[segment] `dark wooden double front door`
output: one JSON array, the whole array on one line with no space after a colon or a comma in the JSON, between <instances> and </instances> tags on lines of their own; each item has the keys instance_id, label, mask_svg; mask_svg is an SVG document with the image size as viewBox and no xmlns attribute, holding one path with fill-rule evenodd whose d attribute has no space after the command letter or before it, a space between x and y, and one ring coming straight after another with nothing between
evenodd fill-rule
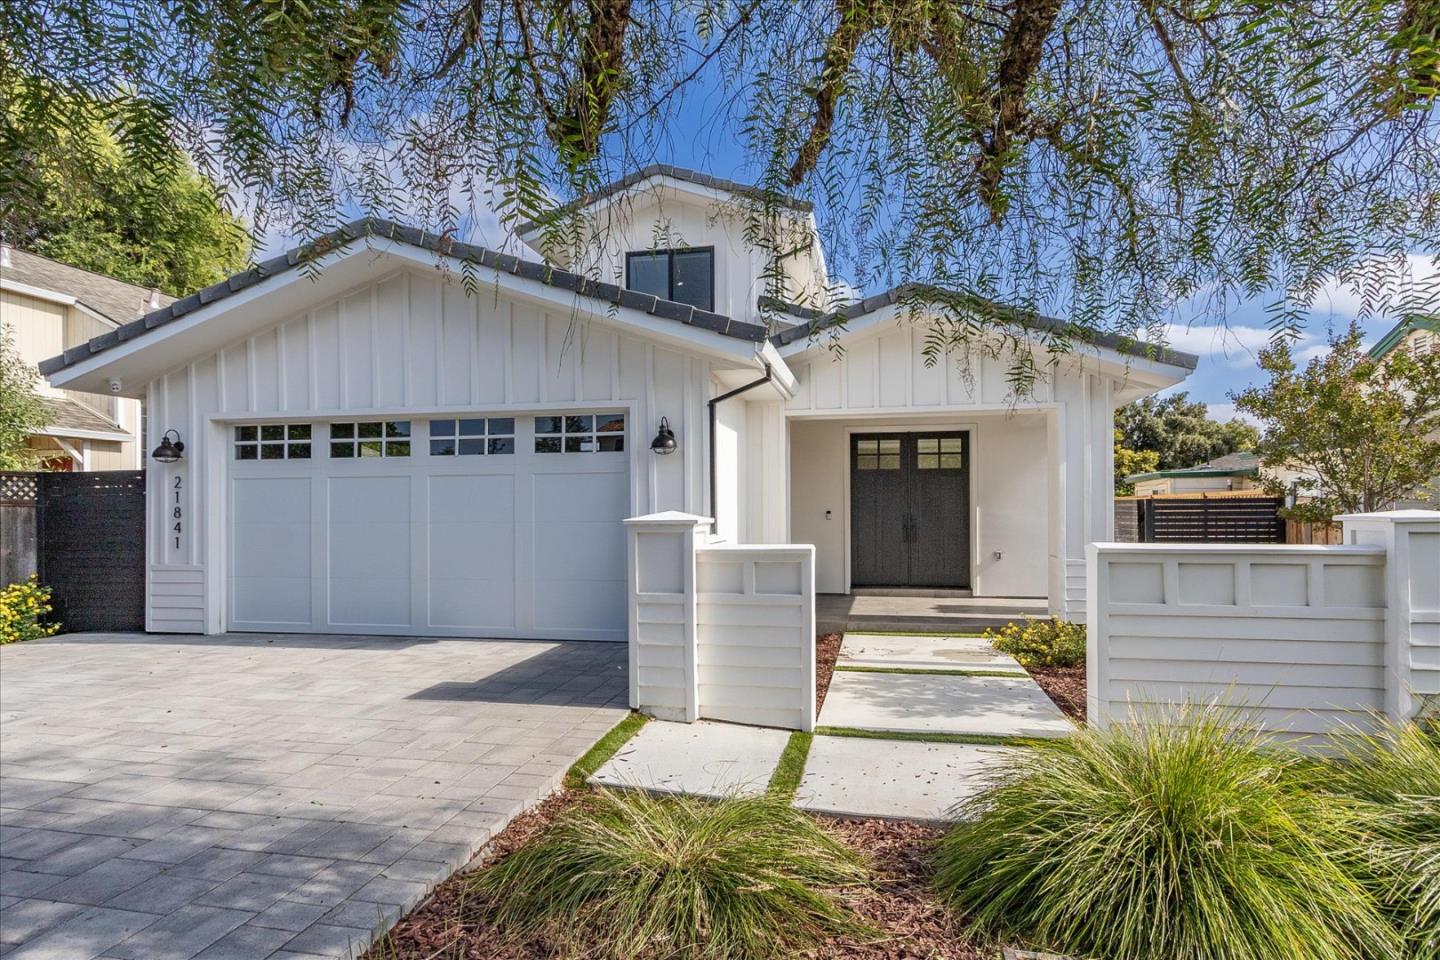
<instances>
[{"instance_id":1,"label":"dark wooden double front door","mask_svg":"<svg viewBox=\"0 0 1440 960\"><path fill-rule=\"evenodd\" d=\"M856 586L930 587L963 588L970 585L969 475L970 461L968 432L852 434L850 451L851 491L851 582Z\"/></svg>"}]
</instances>

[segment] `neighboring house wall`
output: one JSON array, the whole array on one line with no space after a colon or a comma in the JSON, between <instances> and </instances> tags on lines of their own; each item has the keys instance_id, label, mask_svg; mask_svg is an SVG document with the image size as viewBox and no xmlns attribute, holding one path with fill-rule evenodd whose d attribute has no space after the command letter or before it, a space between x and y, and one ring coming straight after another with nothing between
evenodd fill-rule
<instances>
[{"instance_id":1,"label":"neighboring house wall","mask_svg":"<svg viewBox=\"0 0 1440 960\"><path fill-rule=\"evenodd\" d=\"M1089 554L1091 580L1088 667L1089 721L1099 727L1184 704L1222 701L1270 730L1303 738L1372 725L1377 717L1408 720L1440 693L1440 547L1440 515L1418 510L1344 517L1345 546L1093 544Z\"/></svg>"},{"instance_id":2,"label":"neighboring house wall","mask_svg":"<svg viewBox=\"0 0 1440 960\"><path fill-rule=\"evenodd\" d=\"M1135 482L1135 494L1140 496L1162 494L1207 492L1216 491L1240 491L1260 489L1262 484L1253 476L1239 476L1225 477L1169 477Z\"/></svg>"},{"instance_id":3,"label":"neighboring house wall","mask_svg":"<svg viewBox=\"0 0 1440 960\"><path fill-rule=\"evenodd\" d=\"M0 294L0 324L13 333L16 349L23 360L34 364L113 329L112 325L71 305L51 301L10 290L2 290ZM62 444L53 436L35 436L30 445L48 457L68 458L74 470L134 470L143 466L140 443L66 435L57 427L49 433L58 434ZM120 430L138 438L141 416L141 402L116 396L57 389L40 377L36 389L43 396L68 399L82 405L118 426Z\"/></svg>"}]
</instances>

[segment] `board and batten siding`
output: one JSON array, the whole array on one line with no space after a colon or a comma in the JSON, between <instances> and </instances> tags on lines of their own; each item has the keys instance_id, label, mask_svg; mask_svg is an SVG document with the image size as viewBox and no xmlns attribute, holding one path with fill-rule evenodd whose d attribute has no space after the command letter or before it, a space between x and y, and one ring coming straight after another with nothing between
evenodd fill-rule
<instances>
[{"instance_id":1,"label":"board and batten siding","mask_svg":"<svg viewBox=\"0 0 1440 960\"><path fill-rule=\"evenodd\" d=\"M1223 702L1265 728L1301 737L1319 736L1350 724L1364 725L1385 707L1386 552L1382 547L1366 546L1099 544L1090 546L1091 606L1087 679L1090 722L1102 726L1184 703Z\"/></svg>"},{"instance_id":2,"label":"board and batten siding","mask_svg":"<svg viewBox=\"0 0 1440 960\"><path fill-rule=\"evenodd\" d=\"M224 629L222 590L224 536L215 535L224 518L229 423L254 421L303 422L364 415L426 419L472 412L511 415L604 405L626 407L632 420L632 512L696 508L703 502L706 480L703 468L704 407L711 390L709 362L629 336L601 318L548 310L486 286L467 296L459 277L404 268L339 295L302 314L277 318L274 325L167 373L147 385L149 450L169 428L179 432L187 445L183 461L168 466L151 462L147 489L150 506L149 591L152 629L182 632L217 632ZM664 458L650 455L647 440L662 414L674 424L681 450ZM198 578L203 596L197 607L188 596Z\"/></svg>"}]
</instances>

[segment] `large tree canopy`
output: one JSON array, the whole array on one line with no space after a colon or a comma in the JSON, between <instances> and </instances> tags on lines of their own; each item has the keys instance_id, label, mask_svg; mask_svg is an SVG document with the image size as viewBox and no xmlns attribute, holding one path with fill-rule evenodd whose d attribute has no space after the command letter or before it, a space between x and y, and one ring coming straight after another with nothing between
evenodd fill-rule
<instances>
[{"instance_id":1,"label":"large tree canopy","mask_svg":"<svg viewBox=\"0 0 1440 960\"><path fill-rule=\"evenodd\" d=\"M1236 417L1224 423L1210 419L1207 405L1199 401L1191 401L1187 392L1180 392L1164 397L1146 397L1118 409L1115 416L1118 445L1132 451L1154 452L1158 458L1151 470L1168 470L1189 468L1233 452L1254 450L1260 438L1259 430Z\"/></svg>"},{"instance_id":2,"label":"large tree canopy","mask_svg":"<svg viewBox=\"0 0 1440 960\"><path fill-rule=\"evenodd\" d=\"M117 139L116 128L125 129L114 107L95 101L74 103L75 123L48 130L50 120L23 112L25 100L17 97L4 104L4 129L28 145L23 153L6 154L6 163L18 162L15 174L23 180L22 194L0 207L0 239L66 263L140 285L157 287L174 295L184 295L243 269L249 257L250 238L242 222L225 210L214 184L202 176L175 145L161 143L154 156L142 156Z\"/></svg>"},{"instance_id":3,"label":"large tree canopy","mask_svg":"<svg viewBox=\"0 0 1440 960\"><path fill-rule=\"evenodd\" d=\"M1298 519L1326 519L1338 513L1375 511L1390 508L1397 500L1429 498L1426 488L1440 478L1440 353L1397 350L1378 361L1361 349L1361 334L1355 326L1331 341L1329 353L1298 366L1284 341L1262 352L1260 362L1269 382L1233 395L1237 409L1258 418L1265 428L1258 449L1263 465L1273 472L1266 484L1276 493L1285 492L1284 472L1299 472L1313 479L1316 496L1309 502L1290 511Z\"/></svg>"},{"instance_id":4,"label":"large tree canopy","mask_svg":"<svg viewBox=\"0 0 1440 960\"><path fill-rule=\"evenodd\" d=\"M311 235L334 224L342 198L376 213L401 208L443 231L465 215L455 184L491 183L510 222L549 216L550 241L585 242L557 202L667 153L678 123L698 116L743 146L751 175L775 198L788 193L815 201L830 264L863 288L914 280L1061 313L1084 329L1153 337L1175 302L1195 297L1218 318L1242 295L1270 294L1277 336L1296 326L1328 278L1337 274L1377 310L1397 297L1396 270L1407 251L1440 249L1440 122L1440 5L1426 0L621 0L312 0L306 4L244 0L39 0L0 7L0 87L11 98L0 133L0 199L14 207L36 202L25 159L82 123L77 95L112 103L126 154L147 164L176 139L210 174L242 191L262 226L275 217ZM979 321L960 299L941 303L931 343L972 336Z\"/></svg>"}]
</instances>

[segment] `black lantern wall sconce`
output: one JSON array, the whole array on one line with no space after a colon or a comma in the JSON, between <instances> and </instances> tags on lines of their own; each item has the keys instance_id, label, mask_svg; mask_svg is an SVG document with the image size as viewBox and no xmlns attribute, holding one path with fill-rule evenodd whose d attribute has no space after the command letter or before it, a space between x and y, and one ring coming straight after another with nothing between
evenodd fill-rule
<instances>
[{"instance_id":1,"label":"black lantern wall sconce","mask_svg":"<svg viewBox=\"0 0 1440 960\"><path fill-rule=\"evenodd\" d=\"M151 457L161 463L174 463L182 458L185 446L177 431L172 429L165 432L160 443L152 452Z\"/></svg>"},{"instance_id":2,"label":"black lantern wall sconce","mask_svg":"<svg viewBox=\"0 0 1440 960\"><path fill-rule=\"evenodd\" d=\"M650 446L651 452L660 455L670 455L677 449L677 441L666 417L662 416L657 433Z\"/></svg>"}]
</instances>

